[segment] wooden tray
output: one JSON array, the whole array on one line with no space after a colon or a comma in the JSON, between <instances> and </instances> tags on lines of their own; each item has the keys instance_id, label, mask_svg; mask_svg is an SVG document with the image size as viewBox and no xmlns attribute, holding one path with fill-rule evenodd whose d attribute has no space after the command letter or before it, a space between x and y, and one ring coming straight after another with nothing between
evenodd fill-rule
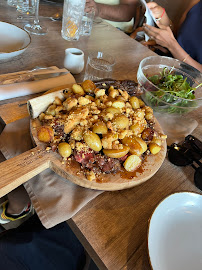
<instances>
[{"instance_id":1,"label":"wooden tray","mask_svg":"<svg viewBox=\"0 0 202 270\"><path fill-rule=\"evenodd\" d=\"M28 101L28 110L31 116L30 127L31 135L36 147L18 156L3 162L0 165L1 176L0 181L0 197L6 194L15 188L38 174L48 168L52 169L56 173L64 178L69 180L76 184L87 188L99 190L107 190L109 191L120 190L133 187L146 181L154 175L163 163L166 153L166 141L163 142L161 151L156 155L147 156L145 161L142 166L142 171L136 172L133 179L124 178L124 173L122 172L115 174L107 174L103 175L102 179L98 181L91 181L87 180L82 172L80 172L80 167L79 163L75 162L69 166L62 164L62 159L58 153L51 151L47 153L45 144L38 140L36 134L36 128L33 127L34 119L42 112L54 101L55 96L62 97L62 90L32 99ZM158 122L156 121L155 129L160 132L163 132Z\"/></svg>"}]
</instances>

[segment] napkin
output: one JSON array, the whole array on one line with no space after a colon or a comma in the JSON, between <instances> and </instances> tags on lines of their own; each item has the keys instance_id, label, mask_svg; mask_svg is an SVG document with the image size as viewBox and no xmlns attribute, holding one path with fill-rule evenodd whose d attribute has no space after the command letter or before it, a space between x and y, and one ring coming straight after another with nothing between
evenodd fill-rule
<instances>
[{"instance_id":1,"label":"napkin","mask_svg":"<svg viewBox=\"0 0 202 270\"><path fill-rule=\"evenodd\" d=\"M49 169L46 169L45 171L34 177L24 184L24 186L28 193L35 210L44 227L48 229L60 223L69 219L79 211L84 206L96 197L103 192L89 189L78 186L71 182L59 176ZM7 124L0 136L0 150L7 160L19 154L32 148L32 144L29 132L29 117Z\"/></svg>"},{"instance_id":2,"label":"napkin","mask_svg":"<svg viewBox=\"0 0 202 270\"><path fill-rule=\"evenodd\" d=\"M33 81L20 82L4 85L0 85L0 100L4 100L27 95L43 92L52 88L53 88L64 85L66 87L75 83L75 78L69 73L67 74L56 77L41 80ZM50 67L46 72L46 73L50 72L50 74L54 70L60 72L60 71L61 70L56 67ZM37 71L37 74L44 73L44 69L42 69ZM10 75L8 74L3 74L5 75L0 75L1 79L3 77L7 77ZM15 74L20 76L21 72L15 72L17 73ZM66 70L67 71L66 69L62 69L62 71ZM14 74L16 73L11 73Z\"/></svg>"}]
</instances>

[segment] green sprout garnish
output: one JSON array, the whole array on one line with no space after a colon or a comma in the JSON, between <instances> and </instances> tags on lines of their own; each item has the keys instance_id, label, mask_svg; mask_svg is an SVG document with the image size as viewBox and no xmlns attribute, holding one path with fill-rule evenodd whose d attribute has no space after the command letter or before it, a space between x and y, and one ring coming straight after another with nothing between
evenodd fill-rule
<instances>
[{"instance_id":1,"label":"green sprout garnish","mask_svg":"<svg viewBox=\"0 0 202 270\"><path fill-rule=\"evenodd\" d=\"M151 90L146 93L146 98L149 99L150 106L165 106L164 102L169 103L174 106L168 106L167 112L172 113L184 113L190 109L185 109L185 107L192 107L196 106L195 102L189 102L195 99L195 93L196 89L202 85L202 83L197 86L198 87L192 88L187 80L187 77L184 79L182 75L173 74L173 67L170 71L166 66L161 73L158 75L151 76L146 78L150 81L161 90Z\"/></svg>"}]
</instances>

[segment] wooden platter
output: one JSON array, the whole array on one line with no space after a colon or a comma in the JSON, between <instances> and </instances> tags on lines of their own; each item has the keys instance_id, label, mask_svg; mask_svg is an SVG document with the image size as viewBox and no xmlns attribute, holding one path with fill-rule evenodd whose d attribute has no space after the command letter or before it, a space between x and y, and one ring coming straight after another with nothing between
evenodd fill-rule
<instances>
[{"instance_id":1,"label":"wooden platter","mask_svg":"<svg viewBox=\"0 0 202 270\"><path fill-rule=\"evenodd\" d=\"M166 145L166 141L163 141L161 150L158 154L147 156L140 169L132 173L128 173L124 170L115 174L105 174L99 179L92 181L87 180L80 168L80 164L76 162L67 162L67 164L63 162L61 157L58 153L46 150L46 145L38 140L36 134L37 130L35 126L36 124L36 117L48 107L54 100L56 96L63 98L62 90L55 92L32 99L28 101L28 110L31 117L30 128L31 136L36 147L18 156L1 163L0 166L1 175L0 186L0 197L4 195L21 184L27 181L41 172L48 168L52 169L56 173L64 178L69 180L78 185L87 188L99 190L106 190L110 191L119 190L130 188L140 184L148 180L158 171L164 160L167 150ZM156 120L155 129L160 132L163 133L163 132L158 122Z\"/></svg>"}]
</instances>

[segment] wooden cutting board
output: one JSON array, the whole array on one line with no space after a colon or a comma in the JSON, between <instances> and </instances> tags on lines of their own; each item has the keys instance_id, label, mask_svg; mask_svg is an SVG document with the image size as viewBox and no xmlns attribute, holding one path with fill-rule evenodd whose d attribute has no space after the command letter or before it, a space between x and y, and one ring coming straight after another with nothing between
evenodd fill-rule
<instances>
[{"instance_id":1,"label":"wooden cutting board","mask_svg":"<svg viewBox=\"0 0 202 270\"><path fill-rule=\"evenodd\" d=\"M110 191L119 190L130 188L145 182L155 174L163 163L166 153L167 148L166 145L166 141L163 142L161 151L156 155L147 156L140 169L134 173L128 173L124 170L116 174L106 174L95 181L91 181L87 180L80 168L80 164L76 162L67 162L67 164L63 162L61 157L58 153L46 150L46 145L38 140L36 133L37 131L35 118L49 106L54 100L56 95L62 99L62 90L32 99L28 101L28 110L31 117L30 124L30 128L31 136L36 147L18 156L5 161L0 164L1 177L0 178L0 197L6 194L23 183L27 181L41 172L48 168L52 169L56 173L64 178L69 180L76 184L86 188L101 190L106 190ZM155 129L163 134L163 132L157 121L156 122Z\"/></svg>"}]
</instances>

